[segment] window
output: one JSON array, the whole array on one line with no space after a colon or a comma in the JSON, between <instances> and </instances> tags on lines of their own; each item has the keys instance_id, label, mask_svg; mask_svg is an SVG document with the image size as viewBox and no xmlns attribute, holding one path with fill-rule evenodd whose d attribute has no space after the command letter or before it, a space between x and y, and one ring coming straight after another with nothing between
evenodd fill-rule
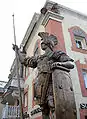
<instances>
[{"instance_id":1,"label":"window","mask_svg":"<svg viewBox=\"0 0 87 119\"><path fill-rule=\"evenodd\" d=\"M76 40L76 44L77 48L82 48L82 42L77 39Z\"/></svg>"},{"instance_id":2,"label":"window","mask_svg":"<svg viewBox=\"0 0 87 119\"><path fill-rule=\"evenodd\" d=\"M83 97L87 97L87 64L83 64L79 62L81 61L78 60L74 63L76 63L78 74L81 88L82 94Z\"/></svg>"},{"instance_id":3,"label":"window","mask_svg":"<svg viewBox=\"0 0 87 119\"><path fill-rule=\"evenodd\" d=\"M87 116L85 116L85 119L87 119Z\"/></svg>"},{"instance_id":4,"label":"window","mask_svg":"<svg viewBox=\"0 0 87 119\"><path fill-rule=\"evenodd\" d=\"M87 54L87 36L86 32L83 31L80 27L76 26L72 27L69 29L71 39L72 45L71 49L74 51L79 52L86 54Z\"/></svg>"},{"instance_id":5,"label":"window","mask_svg":"<svg viewBox=\"0 0 87 119\"><path fill-rule=\"evenodd\" d=\"M84 80L85 88L87 88L87 71L83 70L83 76Z\"/></svg>"},{"instance_id":6,"label":"window","mask_svg":"<svg viewBox=\"0 0 87 119\"><path fill-rule=\"evenodd\" d=\"M80 119L87 119L87 109L80 109Z\"/></svg>"},{"instance_id":7,"label":"window","mask_svg":"<svg viewBox=\"0 0 87 119\"><path fill-rule=\"evenodd\" d=\"M76 47L82 49L87 49L87 47L86 43L85 38L78 36L73 36L75 37Z\"/></svg>"}]
</instances>

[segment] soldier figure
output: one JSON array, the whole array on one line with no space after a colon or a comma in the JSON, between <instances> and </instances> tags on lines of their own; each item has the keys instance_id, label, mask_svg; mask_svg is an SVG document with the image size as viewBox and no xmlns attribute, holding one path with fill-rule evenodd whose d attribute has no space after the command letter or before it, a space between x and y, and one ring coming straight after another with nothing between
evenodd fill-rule
<instances>
[{"instance_id":1,"label":"soldier figure","mask_svg":"<svg viewBox=\"0 0 87 119\"><path fill-rule=\"evenodd\" d=\"M54 82L55 81L57 81L57 79L55 79L55 77L53 73L54 71L55 73L55 68L63 70L65 72L69 72L71 68L72 70L74 67L73 63L73 59L72 59L65 53L61 51L55 51L53 50L55 46L56 44L57 46L58 41L56 37L57 36L51 35L47 34L49 33L43 32L39 32L39 34L38 34L41 38L41 46L42 50L46 51L45 52L44 54L39 56L35 56L29 57L24 59L24 62L21 62L26 66L30 66L28 67L36 68L37 66L38 73L38 77L37 77L38 79L35 85L35 92L36 100L37 100L39 105L41 106L43 119L49 119L49 115L51 112L52 118L53 119L59 119L57 118L66 119L70 119L68 118L62 118L61 115L59 118L59 114L59 113L56 112L57 113L56 115L54 114L57 110L58 107L54 106L56 105L60 102L57 103L58 99L56 99L55 89L56 90L54 86L55 86ZM74 101L75 102L74 98L73 97L75 96L72 96L72 98ZM59 86L61 90L61 88L63 87ZM72 119L76 119L76 115L75 118ZM54 78L54 81L53 80L52 78ZM72 84L71 87L72 89ZM58 80L60 80L59 78ZM63 74L64 76L64 73ZM60 97L60 94L59 95ZM58 98L58 95L57 96Z\"/></svg>"},{"instance_id":2,"label":"soldier figure","mask_svg":"<svg viewBox=\"0 0 87 119\"><path fill-rule=\"evenodd\" d=\"M61 51L53 51L54 46L57 45L58 40L57 40L56 36L52 35L48 35L50 34L44 32L40 32L38 35L43 39L41 39L42 43L41 41L41 46L42 50L46 51L45 52L44 54L36 57L34 56L27 58L26 57L25 65L28 65L29 67L36 68L37 66L38 74L38 81L37 81L35 90L36 92L36 100L38 100L38 104L41 106L42 110L43 119L47 118L49 119L49 116L50 110L53 116L55 109L54 101L55 103L54 99L53 88L52 79L53 65L51 65L57 62L57 65L62 66L68 71L70 71L68 70L74 68L73 61L70 57L63 52Z\"/></svg>"}]
</instances>

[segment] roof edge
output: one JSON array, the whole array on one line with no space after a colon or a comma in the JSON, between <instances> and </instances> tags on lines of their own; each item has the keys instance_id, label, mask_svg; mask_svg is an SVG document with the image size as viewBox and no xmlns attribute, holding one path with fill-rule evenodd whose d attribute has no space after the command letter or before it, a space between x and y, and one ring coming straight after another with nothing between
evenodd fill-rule
<instances>
[{"instance_id":1,"label":"roof edge","mask_svg":"<svg viewBox=\"0 0 87 119\"><path fill-rule=\"evenodd\" d=\"M24 47L30 34L32 30L34 25L38 20L40 14L36 13L35 12L30 23L28 27L24 37L21 43Z\"/></svg>"},{"instance_id":2,"label":"roof edge","mask_svg":"<svg viewBox=\"0 0 87 119\"><path fill-rule=\"evenodd\" d=\"M48 4L52 4L52 5L56 3L57 3L59 8L66 10L73 13L74 14L76 14L80 16L81 17L83 17L87 19L87 15L78 11L79 10L75 10L65 6L60 4L56 2L50 1L52 0L47 0L44 7Z\"/></svg>"}]
</instances>

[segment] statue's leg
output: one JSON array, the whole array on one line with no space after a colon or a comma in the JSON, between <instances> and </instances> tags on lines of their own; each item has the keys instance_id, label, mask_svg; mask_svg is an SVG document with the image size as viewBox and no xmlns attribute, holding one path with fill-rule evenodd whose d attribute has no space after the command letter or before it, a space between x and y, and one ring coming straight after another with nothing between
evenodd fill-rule
<instances>
[{"instance_id":1,"label":"statue's leg","mask_svg":"<svg viewBox=\"0 0 87 119\"><path fill-rule=\"evenodd\" d=\"M39 102L43 105L45 102L46 104L46 98L48 87L49 80L50 76L50 74L46 73L42 73L38 76L39 84L41 87L41 102Z\"/></svg>"},{"instance_id":2,"label":"statue's leg","mask_svg":"<svg viewBox=\"0 0 87 119\"><path fill-rule=\"evenodd\" d=\"M43 113L42 118L43 119L50 119L48 115L44 115Z\"/></svg>"},{"instance_id":3,"label":"statue's leg","mask_svg":"<svg viewBox=\"0 0 87 119\"><path fill-rule=\"evenodd\" d=\"M53 96L48 96L49 100L48 98L48 105L50 109L50 115L51 119L56 119L55 110L55 108Z\"/></svg>"},{"instance_id":4,"label":"statue's leg","mask_svg":"<svg viewBox=\"0 0 87 119\"><path fill-rule=\"evenodd\" d=\"M47 99L48 105L50 109L50 115L51 119L56 119L55 111L54 98L53 94L53 90L52 77L51 78L49 82L47 94Z\"/></svg>"},{"instance_id":5,"label":"statue's leg","mask_svg":"<svg viewBox=\"0 0 87 119\"><path fill-rule=\"evenodd\" d=\"M53 111L52 109L50 112L50 119L59 119L57 118L56 117L55 110Z\"/></svg>"},{"instance_id":6,"label":"statue's leg","mask_svg":"<svg viewBox=\"0 0 87 119\"><path fill-rule=\"evenodd\" d=\"M50 112L49 108L47 104L43 104L45 105L42 105L41 109L42 107L42 119L50 119L49 116L49 112Z\"/></svg>"}]
</instances>

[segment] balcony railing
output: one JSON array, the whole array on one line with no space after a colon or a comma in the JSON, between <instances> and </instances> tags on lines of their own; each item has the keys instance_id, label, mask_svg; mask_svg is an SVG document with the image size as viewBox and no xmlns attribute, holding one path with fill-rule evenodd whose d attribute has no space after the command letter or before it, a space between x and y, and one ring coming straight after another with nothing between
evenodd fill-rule
<instances>
[{"instance_id":1,"label":"balcony railing","mask_svg":"<svg viewBox=\"0 0 87 119\"><path fill-rule=\"evenodd\" d=\"M7 105L3 108L2 113L2 119L15 119L19 118L19 106L11 106Z\"/></svg>"}]
</instances>

